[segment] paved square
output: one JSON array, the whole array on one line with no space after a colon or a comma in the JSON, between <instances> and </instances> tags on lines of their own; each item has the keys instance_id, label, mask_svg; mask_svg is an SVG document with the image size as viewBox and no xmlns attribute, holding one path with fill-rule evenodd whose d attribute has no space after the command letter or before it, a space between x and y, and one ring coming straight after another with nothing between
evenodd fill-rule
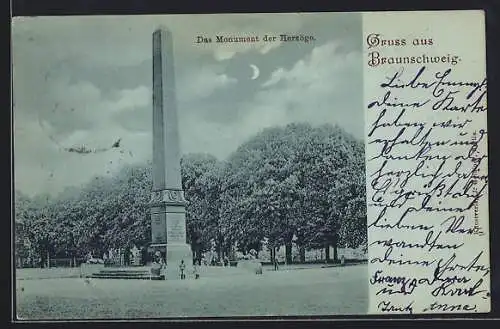
<instances>
[{"instance_id":1,"label":"paved square","mask_svg":"<svg viewBox=\"0 0 500 329\"><path fill-rule=\"evenodd\" d=\"M367 265L362 265L344 267L299 269L274 271L264 271L264 275L224 275L224 269L219 270L220 275L207 275L198 280L173 281L125 280L112 280L92 279L88 283L79 278L62 278L17 280L17 314L20 319L92 319L190 317L236 316L263 316L365 314L368 306Z\"/></svg>"}]
</instances>

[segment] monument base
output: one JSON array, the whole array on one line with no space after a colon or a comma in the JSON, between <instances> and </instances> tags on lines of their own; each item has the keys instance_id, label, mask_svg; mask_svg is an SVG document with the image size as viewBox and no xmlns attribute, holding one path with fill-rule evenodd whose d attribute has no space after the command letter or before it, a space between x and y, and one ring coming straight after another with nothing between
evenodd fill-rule
<instances>
[{"instance_id":1,"label":"monument base","mask_svg":"<svg viewBox=\"0 0 500 329\"><path fill-rule=\"evenodd\" d=\"M180 267L182 259L185 265L184 270L185 280L192 276L193 270L193 259L192 252L191 248L189 244L167 244L166 261L167 261L166 278L168 280L177 280L181 279L181 269Z\"/></svg>"}]
</instances>

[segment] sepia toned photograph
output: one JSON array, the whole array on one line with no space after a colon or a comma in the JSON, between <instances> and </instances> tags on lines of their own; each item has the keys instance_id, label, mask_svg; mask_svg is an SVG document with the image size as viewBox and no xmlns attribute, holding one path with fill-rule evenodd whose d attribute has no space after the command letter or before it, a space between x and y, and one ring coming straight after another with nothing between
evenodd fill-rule
<instances>
[{"instance_id":1,"label":"sepia toned photograph","mask_svg":"<svg viewBox=\"0 0 500 329\"><path fill-rule=\"evenodd\" d=\"M281 316L314 316L366 314L368 310L368 259L363 90L363 42L361 13L314 13L308 14L246 14L200 15L15 17L12 22L12 39L14 171L14 309L18 321L59 320L168 319Z\"/></svg>"}]
</instances>

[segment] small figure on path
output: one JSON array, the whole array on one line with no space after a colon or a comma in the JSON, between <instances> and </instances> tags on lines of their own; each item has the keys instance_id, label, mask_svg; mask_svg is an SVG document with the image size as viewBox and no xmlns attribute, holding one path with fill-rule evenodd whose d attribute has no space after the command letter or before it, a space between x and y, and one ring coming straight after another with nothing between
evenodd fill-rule
<instances>
[{"instance_id":1,"label":"small figure on path","mask_svg":"<svg viewBox=\"0 0 500 329\"><path fill-rule=\"evenodd\" d=\"M160 278L161 280L162 278L162 271L165 267L165 264L162 257L161 256L161 252L159 251L157 251L154 258L151 269L151 274Z\"/></svg>"},{"instance_id":2,"label":"small figure on path","mask_svg":"<svg viewBox=\"0 0 500 329\"><path fill-rule=\"evenodd\" d=\"M343 266L345 265L345 256L343 255L341 256L340 265Z\"/></svg>"},{"instance_id":3,"label":"small figure on path","mask_svg":"<svg viewBox=\"0 0 500 329\"><path fill-rule=\"evenodd\" d=\"M130 266L130 255L131 257L130 252L131 254L130 249L130 248L131 247L127 246L124 251L124 260L125 266Z\"/></svg>"},{"instance_id":4,"label":"small figure on path","mask_svg":"<svg viewBox=\"0 0 500 329\"><path fill-rule=\"evenodd\" d=\"M279 265L277 257L275 255L274 260L274 270L277 271L279 270Z\"/></svg>"},{"instance_id":5,"label":"small figure on path","mask_svg":"<svg viewBox=\"0 0 500 329\"><path fill-rule=\"evenodd\" d=\"M262 264L259 262L257 262L255 270L255 274L260 275L264 274L263 273Z\"/></svg>"},{"instance_id":6,"label":"small figure on path","mask_svg":"<svg viewBox=\"0 0 500 329\"><path fill-rule=\"evenodd\" d=\"M195 279L199 279L199 275L200 277L198 270L198 264L195 263L193 267L193 271Z\"/></svg>"},{"instance_id":7,"label":"small figure on path","mask_svg":"<svg viewBox=\"0 0 500 329\"><path fill-rule=\"evenodd\" d=\"M185 266L186 266L183 259L182 261L181 259L181 262L179 266L181 279L185 279L185 275L184 270L185 272Z\"/></svg>"}]
</instances>

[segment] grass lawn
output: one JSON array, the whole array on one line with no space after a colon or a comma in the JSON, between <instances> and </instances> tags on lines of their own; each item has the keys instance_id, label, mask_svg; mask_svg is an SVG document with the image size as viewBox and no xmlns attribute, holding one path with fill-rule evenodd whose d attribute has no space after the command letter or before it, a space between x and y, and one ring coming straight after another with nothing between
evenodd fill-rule
<instances>
[{"instance_id":1,"label":"grass lawn","mask_svg":"<svg viewBox=\"0 0 500 329\"><path fill-rule=\"evenodd\" d=\"M262 316L360 314L366 314L368 304L367 265L344 267L318 268L272 271L264 271L263 275L224 275L223 271L219 271L220 275L208 275L197 280L174 281L122 280L93 279L88 283L79 278L53 278L35 279L32 274L29 280L18 279L15 287L18 319L91 319L191 317L236 316Z\"/></svg>"}]
</instances>

